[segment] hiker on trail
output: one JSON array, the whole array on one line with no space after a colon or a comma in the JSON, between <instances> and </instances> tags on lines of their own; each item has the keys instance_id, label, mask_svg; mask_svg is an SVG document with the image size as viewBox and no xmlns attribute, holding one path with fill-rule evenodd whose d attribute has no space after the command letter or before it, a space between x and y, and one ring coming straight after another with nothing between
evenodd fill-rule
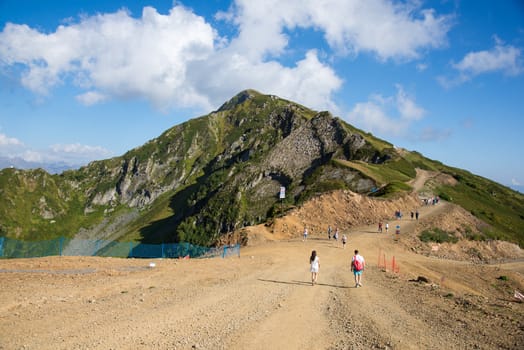
<instances>
[{"instance_id":1,"label":"hiker on trail","mask_svg":"<svg viewBox=\"0 0 524 350\"><path fill-rule=\"evenodd\" d=\"M303 236L303 241L306 241L307 240L308 232L307 226L304 227Z\"/></svg>"},{"instance_id":2,"label":"hiker on trail","mask_svg":"<svg viewBox=\"0 0 524 350\"><path fill-rule=\"evenodd\" d=\"M381 221L378 223L378 232L380 232L381 234L382 230L382 225L383 225Z\"/></svg>"},{"instance_id":3,"label":"hiker on trail","mask_svg":"<svg viewBox=\"0 0 524 350\"><path fill-rule=\"evenodd\" d=\"M388 233L389 225L389 223L386 223L385 225L385 229L386 233Z\"/></svg>"},{"instance_id":4,"label":"hiker on trail","mask_svg":"<svg viewBox=\"0 0 524 350\"><path fill-rule=\"evenodd\" d=\"M419 212L417 209L415 215L417 221L419 218Z\"/></svg>"},{"instance_id":5,"label":"hiker on trail","mask_svg":"<svg viewBox=\"0 0 524 350\"><path fill-rule=\"evenodd\" d=\"M334 234L334 235L333 237L335 241L338 241L339 233L338 227L337 229L336 227Z\"/></svg>"},{"instance_id":6,"label":"hiker on trail","mask_svg":"<svg viewBox=\"0 0 524 350\"><path fill-rule=\"evenodd\" d=\"M396 225L395 230L395 236L396 234L395 240L398 240L400 235L400 225Z\"/></svg>"},{"instance_id":7,"label":"hiker on trail","mask_svg":"<svg viewBox=\"0 0 524 350\"><path fill-rule=\"evenodd\" d=\"M330 225L328 227L328 240L332 239L331 238L331 235L332 229Z\"/></svg>"},{"instance_id":8,"label":"hiker on trail","mask_svg":"<svg viewBox=\"0 0 524 350\"><path fill-rule=\"evenodd\" d=\"M413 220L414 216L414 212L412 211L410 212L411 220Z\"/></svg>"},{"instance_id":9,"label":"hiker on trail","mask_svg":"<svg viewBox=\"0 0 524 350\"><path fill-rule=\"evenodd\" d=\"M362 287L362 274L364 270L365 266L365 261L364 257L360 255L358 250L355 250L354 253L355 254L352 258L351 263L351 269L354 275L355 283L355 288Z\"/></svg>"},{"instance_id":10,"label":"hiker on trail","mask_svg":"<svg viewBox=\"0 0 524 350\"><path fill-rule=\"evenodd\" d=\"M343 233L342 240L343 248L344 250L347 242L347 236L344 234Z\"/></svg>"},{"instance_id":11,"label":"hiker on trail","mask_svg":"<svg viewBox=\"0 0 524 350\"><path fill-rule=\"evenodd\" d=\"M310 257L310 270L311 274L312 286L317 282L317 279L319 271L320 264L319 262L319 258L315 250L313 250Z\"/></svg>"}]
</instances>

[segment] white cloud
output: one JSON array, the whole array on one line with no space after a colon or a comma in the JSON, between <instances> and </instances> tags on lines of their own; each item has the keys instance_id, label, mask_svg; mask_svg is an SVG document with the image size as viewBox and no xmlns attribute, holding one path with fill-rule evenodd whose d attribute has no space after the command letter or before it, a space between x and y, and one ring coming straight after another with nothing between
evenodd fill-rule
<instances>
[{"instance_id":1,"label":"white cloud","mask_svg":"<svg viewBox=\"0 0 524 350\"><path fill-rule=\"evenodd\" d=\"M23 142L16 138L0 133L0 157L11 158L15 157L22 153L26 148Z\"/></svg>"},{"instance_id":2,"label":"white cloud","mask_svg":"<svg viewBox=\"0 0 524 350\"><path fill-rule=\"evenodd\" d=\"M83 145L78 143L73 144L57 144L49 146L49 151L45 152L47 160L60 161L69 164L83 164L94 160L107 158L112 155L110 151L100 146Z\"/></svg>"},{"instance_id":3,"label":"white cloud","mask_svg":"<svg viewBox=\"0 0 524 350\"><path fill-rule=\"evenodd\" d=\"M284 50L289 39L283 32L283 28L292 29L299 27L320 30L331 47L342 53L358 53L362 51L372 52L382 59L410 59L419 58L421 50L428 48L438 48L446 45L446 36L451 26L452 16L438 16L433 9L421 9L418 2L412 1L404 3L381 0L362 1L358 0L296 0L283 2L278 0L264 1L237 0L228 15L221 14L220 18L229 18L240 27L240 34L232 43L244 52L248 52L248 56L255 59L267 54L278 54Z\"/></svg>"},{"instance_id":4,"label":"white cloud","mask_svg":"<svg viewBox=\"0 0 524 350\"><path fill-rule=\"evenodd\" d=\"M72 154L83 155L89 157L94 155L98 155L105 154L106 156L110 154L109 151L100 146L94 146L84 145L77 143L73 144L56 144L49 147L54 153L59 154Z\"/></svg>"},{"instance_id":5,"label":"white cloud","mask_svg":"<svg viewBox=\"0 0 524 350\"><path fill-rule=\"evenodd\" d=\"M348 121L366 130L385 136L401 136L414 122L423 118L426 113L424 109L418 106L413 98L406 93L401 85L396 85L397 93L395 96L387 97L380 95L374 95L366 102L357 103L347 116Z\"/></svg>"},{"instance_id":6,"label":"white cloud","mask_svg":"<svg viewBox=\"0 0 524 350\"><path fill-rule=\"evenodd\" d=\"M416 65L416 69L420 72L424 72L423 71L427 70L428 66L428 64L424 63L419 63Z\"/></svg>"},{"instance_id":7,"label":"white cloud","mask_svg":"<svg viewBox=\"0 0 524 350\"><path fill-rule=\"evenodd\" d=\"M107 100L108 98L107 96L96 91L89 91L87 92L76 96L76 99L81 103L87 106L89 106L100 103Z\"/></svg>"},{"instance_id":8,"label":"white cloud","mask_svg":"<svg viewBox=\"0 0 524 350\"><path fill-rule=\"evenodd\" d=\"M521 184L517 179L513 178L511 180L512 185L517 186L521 186Z\"/></svg>"},{"instance_id":9,"label":"white cloud","mask_svg":"<svg viewBox=\"0 0 524 350\"><path fill-rule=\"evenodd\" d=\"M187 89L185 80L186 68L189 61L204 60L213 52L214 30L204 20L180 6L174 6L168 15L162 15L150 7L144 7L141 19L134 19L124 9L112 14L103 14L82 18L79 23L59 26L55 32L48 34L41 33L24 25L8 24L0 35L0 59L10 65L21 63L26 66L21 81L24 86L39 94L47 94L50 88L63 83L69 79L79 87L98 90L97 95L89 94L79 97L82 102L93 102L104 95L112 96L117 98L144 97L160 109L169 108L173 105L190 106L205 103L202 97L194 94L191 89Z\"/></svg>"},{"instance_id":10,"label":"white cloud","mask_svg":"<svg viewBox=\"0 0 524 350\"><path fill-rule=\"evenodd\" d=\"M108 158L112 155L110 151L100 146L83 145L78 143L73 144L58 144L52 145L47 149L40 150L30 149L26 149L17 156L28 162L47 163L63 163L76 166L77 165L85 164L91 161L95 160Z\"/></svg>"},{"instance_id":11,"label":"white cloud","mask_svg":"<svg viewBox=\"0 0 524 350\"><path fill-rule=\"evenodd\" d=\"M426 112L424 109L416 105L413 99L404 92L403 87L397 84L397 93L396 98L397 108L402 119L409 120L418 120L422 119Z\"/></svg>"},{"instance_id":12,"label":"white cloud","mask_svg":"<svg viewBox=\"0 0 524 350\"><path fill-rule=\"evenodd\" d=\"M317 109L336 109L331 95L342 86L342 81L330 66L320 61L317 52L310 48L306 55L294 62L284 65L277 60L290 48L290 39L285 33L299 28L310 28L322 32L329 45L340 54L370 52L380 59L410 60L419 57L423 49L443 47L450 24L450 16L435 15L434 10L421 8L417 2L397 3L385 0L351 1L324 0L258 1L237 0L228 12L217 13L216 18L231 21L238 29L238 35L232 38L221 37L209 23L183 6L176 5L166 14L161 14L151 7L144 7L141 17L134 18L125 10L82 18L77 22L69 21L48 34L24 25L8 23L0 34L0 64L22 67L21 80L23 86L44 97L55 87L62 84L72 84L82 91L76 97L81 104L90 105L110 99L144 98L161 111L177 107L198 107L205 111L217 106L240 90L254 88L263 92L281 95Z\"/></svg>"},{"instance_id":13,"label":"white cloud","mask_svg":"<svg viewBox=\"0 0 524 350\"><path fill-rule=\"evenodd\" d=\"M327 0L321 1L309 0L308 5L308 11L314 26L322 28L325 32L326 39L332 46L344 51L356 52L365 51L374 53L382 60L393 59L408 60L420 57L420 51L427 48L438 48L446 45L446 36L451 26L451 16L437 16L433 9L421 9L418 2L410 1L405 3L380 0L363 1L357 0L349 1Z\"/></svg>"},{"instance_id":14,"label":"white cloud","mask_svg":"<svg viewBox=\"0 0 524 350\"><path fill-rule=\"evenodd\" d=\"M508 76L516 76L524 72L524 67L522 63L522 58L520 49L511 45L506 45L499 39L495 37L496 43L494 47L488 50L467 53L459 63L452 63L452 67L460 73L453 78L439 77L438 80L444 87L452 87L468 81L479 75L489 73L500 72Z\"/></svg>"},{"instance_id":15,"label":"white cloud","mask_svg":"<svg viewBox=\"0 0 524 350\"><path fill-rule=\"evenodd\" d=\"M71 165L77 165L86 163L94 160L106 158L112 155L110 151L100 146L95 146L83 145L78 143L74 144L59 144L53 145L46 149L42 150L32 149L16 138L10 137L4 134L0 134L0 157L11 158L19 158L28 162L45 163L55 163L62 162Z\"/></svg>"},{"instance_id":16,"label":"white cloud","mask_svg":"<svg viewBox=\"0 0 524 350\"><path fill-rule=\"evenodd\" d=\"M275 94L281 97L303 103L312 108L333 110L337 108L331 100L331 94L341 86L342 81L331 68L321 63L318 59L316 51L311 51L307 53L305 58L297 62L294 67L285 67L275 61L252 63L244 56L232 52L231 47L221 51L215 56L204 64L198 64L188 75L192 81L196 81L200 90L213 101L225 101L241 89L252 88L264 92Z\"/></svg>"},{"instance_id":17,"label":"white cloud","mask_svg":"<svg viewBox=\"0 0 524 350\"><path fill-rule=\"evenodd\" d=\"M497 40L497 43L495 47L488 51L470 52L458 63L453 65L453 67L462 73L469 76L474 76L485 73L500 71L507 75L514 76L520 74L523 70L520 60L521 54L520 49L510 45L504 45Z\"/></svg>"},{"instance_id":18,"label":"white cloud","mask_svg":"<svg viewBox=\"0 0 524 350\"><path fill-rule=\"evenodd\" d=\"M399 135L406 127L406 123L403 121L396 120L392 117L390 117L386 111L386 107L382 101L384 100L376 98L366 102L357 103L350 113L349 113L347 118L349 122L358 126L367 131L384 135Z\"/></svg>"},{"instance_id":19,"label":"white cloud","mask_svg":"<svg viewBox=\"0 0 524 350\"><path fill-rule=\"evenodd\" d=\"M23 143L17 139L16 138L8 137L7 135L0 133L0 147L11 146L23 146Z\"/></svg>"}]
</instances>

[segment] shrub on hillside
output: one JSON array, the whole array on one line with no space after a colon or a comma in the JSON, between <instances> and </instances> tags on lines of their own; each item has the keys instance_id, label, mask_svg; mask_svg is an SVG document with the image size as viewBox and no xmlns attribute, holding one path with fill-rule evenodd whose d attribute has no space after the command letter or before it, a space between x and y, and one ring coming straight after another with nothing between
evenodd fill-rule
<instances>
[{"instance_id":1,"label":"shrub on hillside","mask_svg":"<svg viewBox=\"0 0 524 350\"><path fill-rule=\"evenodd\" d=\"M457 243L458 239L452 232L448 232L437 228L432 228L434 229L425 230L420 233L419 238L422 242L427 242L446 243L444 242Z\"/></svg>"},{"instance_id":2,"label":"shrub on hillside","mask_svg":"<svg viewBox=\"0 0 524 350\"><path fill-rule=\"evenodd\" d=\"M471 241L484 241L488 238L485 235L479 232L478 233L473 231L470 226L463 226L463 230L464 230L463 234L464 238L465 238Z\"/></svg>"}]
</instances>

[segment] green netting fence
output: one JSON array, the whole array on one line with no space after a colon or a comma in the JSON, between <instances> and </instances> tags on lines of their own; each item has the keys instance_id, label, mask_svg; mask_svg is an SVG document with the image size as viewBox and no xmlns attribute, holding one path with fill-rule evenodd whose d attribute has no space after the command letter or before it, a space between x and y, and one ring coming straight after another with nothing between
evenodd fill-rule
<instances>
[{"instance_id":1,"label":"green netting fence","mask_svg":"<svg viewBox=\"0 0 524 350\"><path fill-rule=\"evenodd\" d=\"M13 239L5 237L0 237L0 258L26 258L50 256L92 256L134 258L184 258L182 257L199 258L240 256L240 245L230 245L219 247L206 247L195 245L188 243L177 243L145 244L137 242L122 242L102 240L73 239L61 237L56 239L43 241L25 241Z\"/></svg>"}]
</instances>

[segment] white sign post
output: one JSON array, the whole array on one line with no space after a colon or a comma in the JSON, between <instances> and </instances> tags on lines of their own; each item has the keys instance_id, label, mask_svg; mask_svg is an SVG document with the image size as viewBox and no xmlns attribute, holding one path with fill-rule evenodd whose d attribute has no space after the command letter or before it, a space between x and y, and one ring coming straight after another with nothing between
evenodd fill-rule
<instances>
[{"instance_id":1,"label":"white sign post","mask_svg":"<svg viewBox=\"0 0 524 350\"><path fill-rule=\"evenodd\" d=\"M283 215L283 200L285 197L285 187L283 186L281 186L280 189L279 197L281 201L281 215Z\"/></svg>"}]
</instances>

